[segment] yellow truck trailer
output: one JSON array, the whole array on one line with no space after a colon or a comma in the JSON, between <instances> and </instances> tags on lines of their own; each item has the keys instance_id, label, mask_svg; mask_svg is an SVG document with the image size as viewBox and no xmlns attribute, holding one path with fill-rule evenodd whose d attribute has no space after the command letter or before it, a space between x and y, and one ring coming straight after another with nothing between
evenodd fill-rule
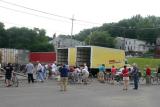
<instances>
[{"instance_id":1,"label":"yellow truck trailer","mask_svg":"<svg viewBox=\"0 0 160 107\"><path fill-rule=\"evenodd\" d=\"M113 65L117 68L124 66L125 62L125 52L122 50L109 48L94 46L77 46L76 49L76 64L79 65L83 65L85 62L89 68L92 69L97 69L101 64L105 64L106 69L107 68L111 68Z\"/></svg>"},{"instance_id":2,"label":"yellow truck trailer","mask_svg":"<svg viewBox=\"0 0 160 107\"><path fill-rule=\"evenodd\" d=\"M76 62L76 48L58 48L57 51L57 58L56 56L57 60L57 64L66 64L71 66L75 66Z\"/></svg>"}]
</instances>

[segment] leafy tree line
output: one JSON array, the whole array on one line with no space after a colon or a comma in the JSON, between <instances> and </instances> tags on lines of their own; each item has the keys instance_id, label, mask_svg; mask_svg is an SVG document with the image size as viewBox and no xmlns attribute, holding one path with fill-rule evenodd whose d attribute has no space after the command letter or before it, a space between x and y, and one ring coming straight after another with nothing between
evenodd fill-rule
<instances>
[{"instance_id":1,"label":"leafy tree line","mask_svg":"<svg viewBox=\"0 0 160 107\"><path fill-rule=\"evenodd\" d=\"M47 36L46 35L46 31L43 29L36 28L32 29L27 28L23 27L22 28L12 27L8 29L6 29L4 28L4 24L2 23L0 23L0 48L10 48L21 49L25 49L29 50L33 52L38 52L45 51L45 52L49 51L53 51L54 49L53 44L50 44L49 41L50 40L52 39Z\"/></svg>"},{"instance_id":2,"label":"leafy tree line","mask_svg":"<svg viewBox=\"0 0 160 107\"><path fill-rule=\"evenodd\" d=\"M116 23L104 23L102 26L89 29L85 29L77 34L71 37L68 35L61 35L59 36L73 38L81 41L85 41L87 45L94 45L106 47L114 47L115 42L115 37L123 37L136 39L143 40L147 41L147 43L155 43L156 39L160 34L160 17L152 16L143 17L139 15L135 15L137 16L134 16L129 19L123 19ZM4 24L0 22L0 48L10 48L23 49L27 49L31 51L53 51L54 49L53 45L49 44L49 40L53 39L48 37L46 35L46 31L43 29L34 28L34 29L25 28L25 27L20 28L14 27L7 29L4 28Z\"/></svg>"},{"instance_id":3,"label":"leafy tree line","mask_svg":"<svg viewBox=\"0 0 160 107\"><path fill-rule=\"evenodd\" d=\"M143 17L139 15L135 15L137 16L134 16L129 19L124 19L116 23L106 23L99 27L95 27L90 29L86 29L82 31L78 34L75 35L75 39L82 41L86 41L87 44L96 45L101 46L114 47L115 40L113 39L116 37L120 37L131 38L135 39L144 40L148 43L155 43L157 37L160 36L160 17L152 16Z\"/></svg>"}]
</instances>

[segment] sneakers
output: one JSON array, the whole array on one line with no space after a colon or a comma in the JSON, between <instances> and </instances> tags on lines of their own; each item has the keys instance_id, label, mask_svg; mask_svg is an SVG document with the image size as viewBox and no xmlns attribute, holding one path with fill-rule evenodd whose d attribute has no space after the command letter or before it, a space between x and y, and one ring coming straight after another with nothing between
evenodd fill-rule
<instances>
[{"instance_id":1,"label":"sneakers","mask_svg":"<svg viewBox=\"0 0 160 107\"><path fill-rule=\"evenodd\" d=\"M133 90L139 90L137 88L133 88Z\"/></svg>"},{"instance_id":2,"label":"sneakers","mask_svg":"<svg viewBox=\"0 0 160 107\"><path fill-rule=\"evenodd\" d=\"M123 90L129 90L127 88L125 89L124 87Z\"/></svg>"}]
</instances>

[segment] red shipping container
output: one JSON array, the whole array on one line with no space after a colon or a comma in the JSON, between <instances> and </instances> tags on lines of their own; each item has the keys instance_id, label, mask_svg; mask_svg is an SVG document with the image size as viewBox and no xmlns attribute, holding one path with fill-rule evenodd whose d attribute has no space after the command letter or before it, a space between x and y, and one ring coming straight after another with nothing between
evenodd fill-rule
<instances>
[{"instance_id":1,"label":"red shipping container","mask_svg":"<svg viewBox=\"0 0 160 107\"><path fill-rule=\"evenodd\" d=\"M34 63L38 61L42 63L52 63L56 61L56 53L54 52L31 52L29 55L29 57L30 61Z\"/></svg>"}]
</instances>

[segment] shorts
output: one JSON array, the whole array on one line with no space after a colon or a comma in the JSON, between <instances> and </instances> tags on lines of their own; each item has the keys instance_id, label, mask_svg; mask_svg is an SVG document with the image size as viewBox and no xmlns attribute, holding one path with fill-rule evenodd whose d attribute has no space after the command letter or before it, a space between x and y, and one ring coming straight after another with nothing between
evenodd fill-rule
<instances>
[{"instance_id":1,"label":"shorts","mask_svg":"<svg viewBox=\"0 0 160 107\"><path fill-rule=\"evenodd\" d=\"M115 74L111 74L111 78L114 79L115 78Z\"/></svg>"},{"instance_id":2,"label":"shorts","mask_svg":"<svg viewBox=\"0 0 160 107\"><path fill-rule=\"evenodd\" d=\"M129 77L123 77L124 82L125 80L129 80Z\"/></svg>"},{"instance_id":3,"label":"shorts","mask_svg":"<svg viewBox=\"0 0 160 107\"><path fill-rule=\"evenodd\" d=\"M5 79L10 80L11 80L11 75L5 75Z\"/></svg>"},{"instance_id":4,"label":"shorts","mask_svg":"<svg viewBox=\"0 0 160 107\"><path fill-rule=\"evenodd\" d=\"M83 76L83 78L88 78L89 77L89 73L85 73Z\"/></svg>"},{"instance_id":5,"label":"shorts","mask_svg":"<svg viewBox=\"0 0 160 107\"><path fill-rule=\"evenodd\" d=\"M104 78L104 73L103 72L99 72L99 78Z\"/></svg>"}]
</instances>

